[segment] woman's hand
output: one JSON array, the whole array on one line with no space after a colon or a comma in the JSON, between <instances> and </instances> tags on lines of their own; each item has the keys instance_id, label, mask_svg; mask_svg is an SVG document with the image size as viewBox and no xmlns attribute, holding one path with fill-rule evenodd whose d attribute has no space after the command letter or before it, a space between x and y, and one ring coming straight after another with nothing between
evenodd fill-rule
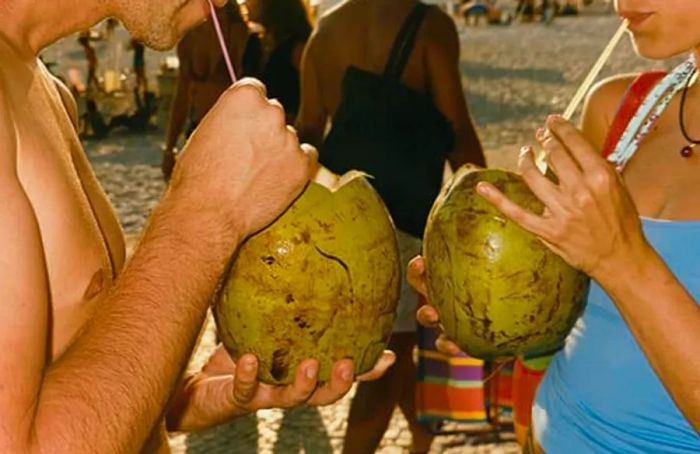
<instances>
[{"instance_id":1,"label":"woman's hand","mask_svg":"<svg viewBox=\"0 0 700 454\"><path fill-rule=\"evenodd\" d=\"M545 129L538 131L537 138L546 152L546 160L558 177L558 185L545 177L535 165L532 149L523 149L519 163L519 169L525 181L533 192L547 207L541 216L525 210L508 199L495 187L487 183L478 183L477 192L515 222L536 235L551 249L572 265L594 278L614 275L615 270L621 270L634 261L638 254L646 252L650 248L643 235L638 214L632 200L615 168L600 155L574 126L557 116L550 116L547 120Z\"/></svg>"},{"instance_id":2,"label":"woman's hand","mask_svg":"<svg viewBox=\"0 0 700 454\"><path fill-rule=\"evenodd\" d=\"M424 260L422 256L416 256L409 264L407 272L407 279L411 286L419 293L427 298L427 290ZM439 315L436 309L428 304L419 308L417 315L417 319L420 324L429 328L440 328ZM461 351L458 346L442 333L436 341L436 348L442 353L450 355L460 353Z\"/></svg>"},{"instance_id":3,"label":"woman's hand","mask_svg":"<svg viewBox=\"0 0 700 454\"><path fill-rule=\"evenodd\" d=\"M257 381L258 362L254 355L247 354L242 356L236 364L224 348L220 344L200 372L188 378L166 417L168 429L175 431L189 431L202 430L254 412L260 409L273 408L288 408L302 404L318 406L332 404L341 398L349 391L352 384L354 367L351 360L340 360L334 366L330 381L319 386L317 380L318 362L312 359L302 362L297 369L295 380L292 384L285 386L275 386L261 383ZM378 360L373 370L356 378L359 382L379 379L395 361L394 352L386 351Z\"/></svg>"}]
</instances>

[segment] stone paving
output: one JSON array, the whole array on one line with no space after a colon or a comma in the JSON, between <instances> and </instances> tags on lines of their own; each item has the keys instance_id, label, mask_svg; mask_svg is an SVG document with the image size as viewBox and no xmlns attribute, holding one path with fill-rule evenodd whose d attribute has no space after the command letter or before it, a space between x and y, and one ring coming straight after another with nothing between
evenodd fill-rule
<instances>
[{"instance_id":1,"label":"stone paving","mask_svg":"<svg viewBox=\"0 0 700 454\"><path fill-rule=\"evenodd\" d=\"M555 20L551 25L529 24L469 28L459 27L462 46L461 69L471 110L491 166L513 167L520 145L535 145L532 135L548 113L563 111L570 98L618 24L616 17L605 13L602 5L597 4L579 17ZM289 411L268 410L203 433L195 434L174 434L171 440L174 452L181 453L336 453L342 446L351 393L336 405L320 409L303 407ZM163 132L155 132L144 136L119 135L101 142L85 144L97 175L114 203L125 230L133 238L140 230L163 188L158 163ZM437 438L433 445L434 453L519 453L511 434L504 434L505 442L491 443L457 436ZM623 40L602 75L655 68L658 64L636 58L627 39ZM397 412L378 452L384 454L405 453L410 440L405 419ZM213 333L210 325L193 359L192 368L200 366L213 346ZM63 43L60 55L75 55L75 42ZM148 58L157 61L165 57L149 51Z\"/></svg>"}]
</instances>

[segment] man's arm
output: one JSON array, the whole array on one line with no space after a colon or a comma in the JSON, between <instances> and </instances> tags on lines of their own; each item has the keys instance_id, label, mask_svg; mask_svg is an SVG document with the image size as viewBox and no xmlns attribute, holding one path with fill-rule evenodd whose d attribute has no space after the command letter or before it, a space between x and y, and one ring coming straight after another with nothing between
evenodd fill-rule
<instances>
[{"instance_id":1,"label":"man's arm","mask_svg":"<svg viewBox=\"0 0 700 454\"><path fill-rule=\"evenodd\" d=\"M426 22L427 28L425 35L427 39L426 69L428 68L428 79L430 94L438 109L445 115L452 125L455 135L455 147L448 157L453 170L466 163L470 163L481 166L486 165L481 145L468 111L466 100L461 81L461 75L459 67L459 39L455 25L451 17L432 7Z\"/></svg>"},{"instance_id":2,"label":"man's arm","mask_svg":"<svg viewBox=\"0 0 700 454\"><path fill-rule=\"evenodd\" d=\"M262 86L245 81L224 94L191 141L173 181L153 215L135 255L80 336L57 362L48 365L49 297L40 233L29 201L16 174L16 146L9 108L0 97L0 173L0 240L4 251L0 260L0 349L0 452L15 453L138 452L162 415L189 357L218 280L237 245L247 235L266 226L301 192L315 163L312 155L302 152L293 133L286 129L283 109L268 103L261 94Z\"/></svg>"},{"instance_id":3,"label":"man's arm","mask_svg":"<svg viewBox=\"0 0 700 454\"><path fill-rule=\"evenodd\" d=\"M318 30L312 34L304 51L302 59L301 82L301 104L295 126L297 130L301 141L311 144L320 149L323 141L327 118L327 114L324 108L322 95L316 68L316 55L318 43Z\"/></svg>"}]
</instances>

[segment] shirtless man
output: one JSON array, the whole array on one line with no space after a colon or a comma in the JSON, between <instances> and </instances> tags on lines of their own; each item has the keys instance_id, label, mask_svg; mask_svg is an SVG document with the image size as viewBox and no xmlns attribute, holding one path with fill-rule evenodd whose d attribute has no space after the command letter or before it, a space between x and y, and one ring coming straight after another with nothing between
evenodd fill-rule
<instances>
[{"instance_id":1,"label":"shirtless man","mask_svg":"<svg viewBox=\"0 0 700 454\"><path fill-rule=\"evenodd\" d=\"M347 0L324 16L307 45L302 66L302 104L296 124L300 137L319 148L322 163L331 166L338 163L328 156L344 154L343 163L366 171L355 147L365 147L361 140L377 143L377 136L396 147L393 151L384 146L374 152L405 156L421 153L419 162L408 160L408 167L435 168L435 179L411 180L411 184L420 188L419 195L438 193L443 168L439 149L429 146L412 148L413 135L399 127L390 126L379 131L369 130L373 122L363 123L363 111L378 110L375 105L355 104L351 106L353 94L362 95L355 89L365 92L366 84L351 78L357 74L347 70L350 66L377 75L382 74L396 40L408 46L400 34L404 21L408 21L419 3L415 0ZM483 166L485 162L480 143L469 115L462 87L459 66L459 41L453 20L437 8L430 7L419 24L416 38L404 68L399 71L399 83L421 94L427 94L434 107L450 123L445 128L433 129L433 125L425 125L421 132L423 136L453 135L455 142L446 144L444 151L452 167L456 168L468 162ZM428 452L433 437L416 419L415 396L415 365L413 361L413 350L416 344L415 312L418 296L403 281L397 319L389 348L397 354L396 365L380 380L359 386L351 407L344 449L347 454L373 453L378 446L397 404L407 418L412 436L411 452ZM405 210L392 210L390 196L400 193L406 194L403 187L386 177L384 187L395 185L385 199L396 224L402 264L405 268L412 254L420 252L422 227L406 222ZM405 102L400 106L416 119L426 116L424 104ZM326 123L344 108L344 122L338 122L327 134ZM348 124L361 124L367 127L359 134L354 130L337 133ZM352 144L339 149L337 137L352 137ZM401 172L399 163L388 163L390 172ZM420 204L412 196L409 205L414 207ZM379 183L383 175L378 173L375 181ZM363 134L371 139L356 139ZM341 89L348 90L344 100ZM395 110L393 114L400 115L405 112ZM427 197L429 205L433 198ZM430 172L416 172L424 175Z\"/></svg>"},{"instance_id":2,"label":"shirtless man","mask_svg":"<svg viewBox=\"0 0 700 454\"><path fill-rule=\"evenodd\" d=\"M135 38L156 49L170 48L185 31L205 19L207 8L203 0L4 0L0 8L0 260L0 453L100 453L154 451L147 441L160 432L160 422L172 400L175 404L168 420L182 431L208 426L263 407L330 403L346 392L352 383L352 363L344 360L336 364L331 382L317 388L317 361L308 359L299 366L294 385L282 388L263 386L255 381L257 362L250 354L241 358L236 367L220 349L202 374L180 381L217 283L231 255L241 241L273 220L302 190L315 166L315 152L299 146L296 136L285 127L285 113L276 103L267 101L261 84L245 80L227 91L192 138L174 174L172 184L156 208L131 261L125 266L124 238L114 212L90 168L75 132L75 104L68 93L36 59L39 51L61 37L87 28L109 16L119 17ZM384 358L373 373L380 374L392 358Z\"/></svg>"}]
</instances>

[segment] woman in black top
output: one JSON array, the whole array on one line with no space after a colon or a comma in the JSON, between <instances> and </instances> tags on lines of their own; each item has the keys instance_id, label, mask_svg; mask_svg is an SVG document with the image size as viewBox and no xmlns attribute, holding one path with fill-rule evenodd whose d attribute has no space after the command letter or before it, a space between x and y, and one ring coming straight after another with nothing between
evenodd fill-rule
<instances>
[{"instance_id":1,"label":"woman in black top","mask_svg":"<svg viewBox=\"0 0 700 454\"><path fill-rule=\"evenodd\" d=\"M250 58L258 58L257 64L259 69L257 76L266 85L269 97L277 99L284 106L289 124L293 123L299 108L300 100L300 80L299 73L303 49L313 29L305 6L302 0L247 0L246 5L248 9L248 19L261 25L264 29L259 42L259 50L256 57L253 51ZM248 62L251 66L255 66L255 62Z\"/></svg>"}]
</instances>

